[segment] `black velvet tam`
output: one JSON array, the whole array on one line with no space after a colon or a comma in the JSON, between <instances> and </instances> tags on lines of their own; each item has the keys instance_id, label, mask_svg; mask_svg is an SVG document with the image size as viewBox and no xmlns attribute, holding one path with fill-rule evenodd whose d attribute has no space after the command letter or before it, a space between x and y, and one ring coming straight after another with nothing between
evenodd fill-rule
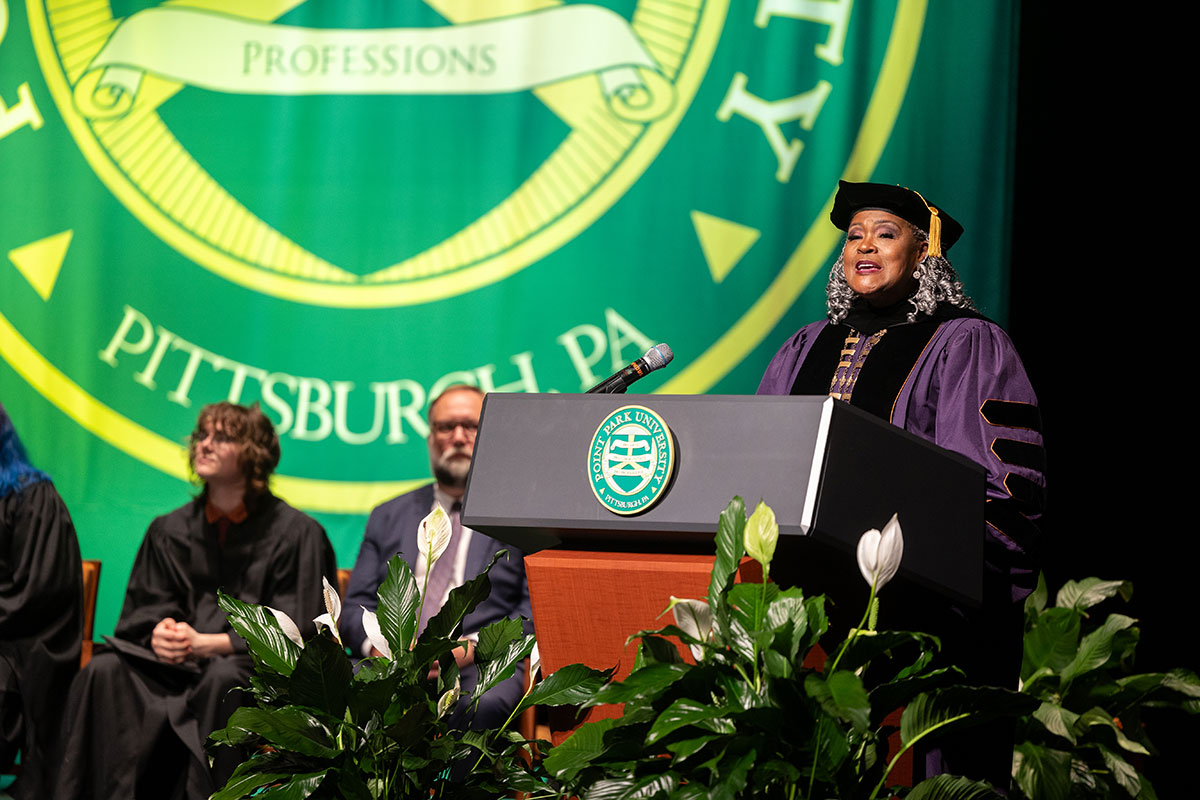
<instances>
[{"instance_id":1,"label":"black velvet tam","mask_svg":"<svg viewBox=\"0 0 1200 800\"><path fill-rule=\"evenodd\" d=\"M881 209L900 217L929 234L931 225L931 207L937 210L937 214L941 221L941 241L943 250L947 250L960 238L964 231L963 226L938 206L931 203L927 204L917 192L897 185L839 181L839 187L830 216L834 225L841 230L847 230L854 215L862 209Z\"/></svg>"}]
</instances>

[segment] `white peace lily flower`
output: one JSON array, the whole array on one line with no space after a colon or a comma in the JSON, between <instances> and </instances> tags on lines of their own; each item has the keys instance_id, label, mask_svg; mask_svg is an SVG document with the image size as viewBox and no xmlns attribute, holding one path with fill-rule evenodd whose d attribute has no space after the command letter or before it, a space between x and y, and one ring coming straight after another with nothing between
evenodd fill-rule
<instances>
[{"instance_id":1,"label":"white peace lily flower","mask_svg":"<svg viewBox=\"0 0 1200 800\"><path fill-rule=\"evenodd\" d=\"M861 536L857 549L857 561L864 579L878 591L895 576L903 556L903 539L898 517L894 514L881 532L875 529L868 530Z\"/></svg>"},{"instance_id":2,"label":"white peace lily flower","mask_svg":"<svg viewBox=\"0 0 1200 800\"><path fill-rule=\"evenodd\" d=\"M457 677L454 686L445 692L438 701L438 719L444 717L456 704L461 694L461 682Z\"/></svg>"},{"instance_id":3,"label":"white peace lily flower","mask_svg":"<svg viewBox=\"0 0 1200 800\"><path fill-rule=\"evenodd\" d=\"M319 632L321 625L329 629L335 641L341 644L340 636L338 632L337 623L328 612L314 618L313 621L318 627Z\"/></svg>"},{"instance_id":4,"label":"white peace lily flower","mask_svg":"<svg viewBox=\"0 0 1200 800\"><path fill-rule=\"evenodd\" d=\"M707 642L711 638L713 621L711 609L705 601L693 599L684 599L671 596L668 610L672 611L677 626L687 634ZM694 658L698 661L702 659L704 651L700 645L690 643L689 647Z\"/></svg>"},{"instance_id":5,"label":"white peace lily flower","mask_svg":"<svg viewBox=\"0 0 1200 800\"><path fill-rule=\"evenodd\" d=\"M744 533L744 545L748 554L768 570L775 551L779 533L778 525L773 510L761 501L746 522Z\"/></svg>"},{"instance_id":6,"label":"white peace lily flower","mask_svg":"<svg viewBox=\"0 0 1200 800\"><path fill-rule=\"evenodd\" d=\"M323 577L323 597L327 612L313 619L318 628L323 625L329 629L335 641L342 645L338 628L338 623L341 611L341 603L340 598L327 579Z\"/></svg>"},{"instance_id":7,"label":"white peace lily flower","mask_svg":"<svg viewBox=\"0 0 1200 800\"><path fill-rule=\"evenodd\" d=\"M323 597L325 606L328 613L336 624L340 619L341 607L341 600L338 592L334 588L323 575Z\"/></svg>"},{"instance_id":8,"label":"white peace lily flower","mask_svg":"<svg viewBox=\"0 0 1200 800\"><path fill-rule=\"evenodd\" d=\"M266 607L274 616L286 636L301 648L304 648L304 642L297 625L287 614L281 611L270 607Z\"/></svg>"},{"instance_id":9,"label":"white peace lily flower","mask_svg":"<svg viewBox=\"0 0 1200 800\"><path fill-rule=\"evenodd\" d=\"M389 661L392 657L389 643L382 634L376 613L364 608L362 618L362 624L368 639L374 648L380 651Z\"/></svg>"},{"instance_id":10,"label":"white peace lily flower","mask_svg":"<svg viewBox=\"0 0 1200 800\"><path fill-rule=\"evenodd\" d=\"M541 667L541 660L539 648L536 641L530 654L530 666L528 676L531 682L534 675L535 676Z\"/></svg>"},{"instance_id":11,"label":"white peace lily flower","mask_svg":"<svg viewBox=\"0 0 1200 800\"><path fill-rule=\"evenodd\" d=\"M417 537L422 552L426 555L427 569L432 567L445 551L450 541L452 530L449 516L440 504L435 504L435 508L420 522Z\"/></svg>"}]
</instances>

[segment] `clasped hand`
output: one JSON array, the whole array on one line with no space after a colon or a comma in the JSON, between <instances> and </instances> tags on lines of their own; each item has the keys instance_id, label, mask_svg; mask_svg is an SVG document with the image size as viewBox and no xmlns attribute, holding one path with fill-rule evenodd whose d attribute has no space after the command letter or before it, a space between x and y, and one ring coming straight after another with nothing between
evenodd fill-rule
<instances>
[{"instance_id":1,"label":"clasped hand","mask_svg":"<svg viewBox=\"0 0 1200 800\"><path fill-rule=\"evenodd\" d=\"M189 623L164 617L153 629L151 639L151 648L161 661L172 664L179 664L189 660L198 661L213 656L232 652L231 642L227 633L205 634L197 632Z\"/></svg>"}]
</instances>

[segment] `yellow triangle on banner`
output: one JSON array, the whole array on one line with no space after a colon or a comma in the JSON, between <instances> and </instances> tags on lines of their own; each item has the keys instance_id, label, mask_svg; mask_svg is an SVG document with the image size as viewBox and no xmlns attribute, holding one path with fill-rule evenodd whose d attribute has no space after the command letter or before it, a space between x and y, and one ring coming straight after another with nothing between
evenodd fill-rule
<instances>
[{"instance_id":1,"label":"yellow triangle on banner","mask_svg":"<svg viewBox=\"0 0 1200 800\"><path fill-rule=\"evenodd\" d=\"M692 209L691 217L702 250L715 283L721 283L729 273L761 235L759 230L728 220L698 211Z\"/></svg>"},{"instance_id":2,"label":"yellow triangle on banner","mask_svg":"<svg viewBox=\"0 0 1200 800\"><path fill-rule=\"evenodd\" d=\"M73 230L67 230L8 251L8 257L42 298L48 300L52 292L73 235Z\"/></svg>"}]
</instances>

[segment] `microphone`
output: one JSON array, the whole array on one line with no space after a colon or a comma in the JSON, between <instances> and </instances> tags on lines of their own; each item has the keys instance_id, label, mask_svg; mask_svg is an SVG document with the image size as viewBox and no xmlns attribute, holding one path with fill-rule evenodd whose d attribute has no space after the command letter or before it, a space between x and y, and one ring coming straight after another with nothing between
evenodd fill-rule
<instances>
[{"instance_id":1,"label":"microphone","mask_svg":"<svg viewBox=\"0 0 1200 800\"><path fill-rule=\"evenodd\" d=\"M667 344L663 343L654 346L647 350L644 356L586 391L586 393L624 393L630 385L651 372L667 365L673 358L673 352Z\"/></svg>"}]
</instances>

